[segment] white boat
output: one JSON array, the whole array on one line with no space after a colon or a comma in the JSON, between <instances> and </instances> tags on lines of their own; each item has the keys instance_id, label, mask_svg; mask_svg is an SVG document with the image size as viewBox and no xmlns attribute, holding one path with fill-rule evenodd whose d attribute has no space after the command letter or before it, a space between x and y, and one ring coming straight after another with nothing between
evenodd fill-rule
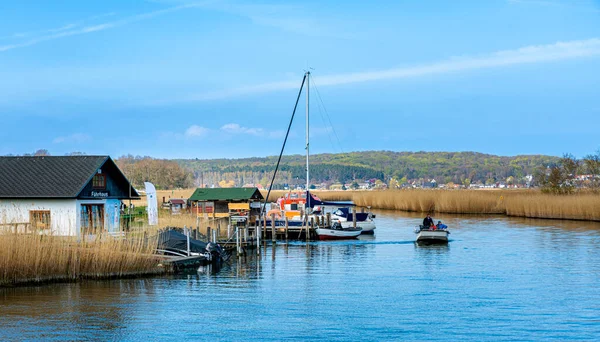
<instances>
[{"instance_id":1,"label":"white boat","mask_svg":"<svg viewBox=\"0 0 600 342\"><path fill-rule=\"evenodd\" d=\"M370 212L368 213L356 213L356 226L362 229L362 234L374 234L374 230L376 227L373 217ZM353 215L347 207L342 207L332 212L331 215L332 220L337 220L341 223L343 228L350 228L354 227Z\"/></svg>"},{"instance_id":2,"label":"white boat","mask_svg":"<svg viewBox=\"0 0 600 342\"><path fill-rule=\"evenodd\" d=\"M316 228L315 231L320 241L321 240L333 240L354 239L358 237L361 233L362 229L357 227L358 228L343 228L339 222L335 222L330 228Z\"/></svg>"},{"instance_id":3,"label":"white boat","mask_svg":"<svg viewBox=\"0 0 600 342\"><path fill-rule=\"evenodd\" d=\"M421 225L414 230L417 235L416 242L426 244L443 244L448 242L448 236L450 233L447 228L443 229L438 229L434 227L425 227Z\"/></svg>"}]
</instances>

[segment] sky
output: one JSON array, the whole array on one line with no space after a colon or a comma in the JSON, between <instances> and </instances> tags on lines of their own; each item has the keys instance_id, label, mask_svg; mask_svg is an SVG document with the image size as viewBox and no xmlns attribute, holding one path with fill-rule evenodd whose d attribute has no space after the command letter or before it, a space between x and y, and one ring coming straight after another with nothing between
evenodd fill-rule
<instances>
[{"instance_id":1,"label":"sky","mask_svg":"<svg viewBox=\"0 0 600 342\"><path fill-rule=\"evenodd\" d=\"M117 156L128 154L164 158L233 158L278 155L305 70L311 70L310 99L310 153L330 153L376 150L405 151L473 151L507 156L533 154L586 156L600 148L600 0L315 1L287 2L158 0L50 1L26 0L0 3L0 155L18 155L46 148L53 156L76 152ZM305 100L302 96L284 153L305 154Z\"/></svg>"}]
</instances>

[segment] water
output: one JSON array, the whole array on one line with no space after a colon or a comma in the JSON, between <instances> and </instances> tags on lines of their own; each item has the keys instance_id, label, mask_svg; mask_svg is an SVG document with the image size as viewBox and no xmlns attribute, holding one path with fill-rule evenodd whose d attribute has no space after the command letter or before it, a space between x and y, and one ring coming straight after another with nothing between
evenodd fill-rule
<instances>
[{"instance_id":1,"label":"water","mask_svg":"<svg viewBox=\"0 0 600 342\"><path fill-rule=\"evenodd\" d=\"M600 292L597 288L600 277L600 223L517 219L500 217L458 216L433 217L444 220L451 228L450 243L446 246L419 247L414 244L413 227L419 224L422 217L404 213L378 212L376 237L365 236L359 241L278 244L274 251L270 245L260 258L248 257L241 262L233 261L215 275L208 270L181 276L54 285L0 290L0 340L172 340L176 339L217 340L355 340L370 341L393 340L545 340L600 340Z\"/></svg>"}]
</instances>

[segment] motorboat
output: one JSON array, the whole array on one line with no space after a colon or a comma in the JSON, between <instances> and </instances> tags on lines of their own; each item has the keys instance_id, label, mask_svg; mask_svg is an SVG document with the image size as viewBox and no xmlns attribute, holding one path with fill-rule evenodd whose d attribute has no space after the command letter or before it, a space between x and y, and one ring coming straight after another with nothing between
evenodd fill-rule
<instances>
[{"instance_id":1,"label":"motorboat","mask_svg":"<svg viewBox=\"0 0 600 342\"><path fill-rule=\"evenodd\" d=\"M191 238L188 234L184 234L174 229L167 229L160 232L158 236L158 244L156 249L156 253L161 255L166 263L172 266L175 271L179 271L188 268L198 268L199 266L214 265L219 265L227 258L227 254L220 245L212 242L205 242Z\"/></svg>"},{"instance_id":2,"label":"motorboat","mask_svg":"<svg viewBox=\"0 0 600 342\"><path fill-rule=\"evenodd\" d=\"M440 229L435 226L426 227L426 226L421 225L414 230L417 235L416 242L424 244L441 244L448 243L448 236L450 233L447 228Z\"/></svg>"},{"instance_id":3,"label":"motorboat","mask_svg":"<svg viewBox=\"0 0 600 342\"><path fill-rule=\"evenodd\" d=\"M360 227L362 230L361 234L373 234L376 227L373 215L369 212L366 213L362 212L360 213L356 213L356 227ZM354 227L354 220L353 215L348 207L339 207L331 213L331 220L339 220L344 228L349 228Z\"/></svg>"},{"instance_id":4,"label":"motorboat","mask_svg":"<svg viewBox=\"0 0 600 342\"><path fill-rule=\"evenodd\" d=\"M335 240L354 239L358 237L361 233L362 229L360 227L354 228L344 228L339 221L337 221L332 223L331 227L319 227L314 229L320 241L321 240Z\"/></svg>"}]
</instances>

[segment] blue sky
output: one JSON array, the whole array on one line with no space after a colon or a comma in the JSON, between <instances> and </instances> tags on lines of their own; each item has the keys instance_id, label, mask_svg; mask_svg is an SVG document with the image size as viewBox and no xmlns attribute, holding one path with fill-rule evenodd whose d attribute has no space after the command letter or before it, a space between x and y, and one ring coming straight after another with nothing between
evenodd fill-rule
<instances>
[{"instance_id":1,"label":"blue sky","mask_svg":"<svg viewBox=\"0 0 600 342\"><path fill-rule=\"evenodd\" d=\"M304 70L311 66L317 91L311 91L311 153L369 150L418 151L473 151L504 155L531 154L561 155L567 151L579 157L600 149L600 0L383 1L326 1L278 2L142 0L68 1L23 1L0 4L0 155L30 153L38 149L48 149L54 156L76 151L117 156L129 154L168 158L232 158L278 154ZM301 105L285 153L304 153L304 104Z\"/></svg>"}]
</instances>

